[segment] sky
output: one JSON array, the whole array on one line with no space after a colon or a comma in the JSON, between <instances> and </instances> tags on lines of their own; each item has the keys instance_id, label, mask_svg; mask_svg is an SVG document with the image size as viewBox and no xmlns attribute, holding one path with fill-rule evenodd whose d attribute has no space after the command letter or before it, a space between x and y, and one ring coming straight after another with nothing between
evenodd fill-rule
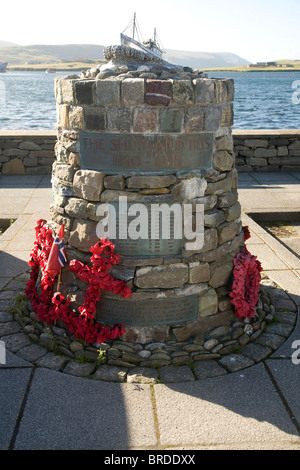
<instances>
[{"instance_id":1,"label":"sky","mask_svg":"<svg viewBox=\"0 0 300 470\"><path fill-rule=\"evenodd\" d=\"M21 45L46 44L97 44L106 46L120 44L120 33L127 27L136 12L138 24L142 32L143 40L153 36L154 27L156 27L161 44L166 49L208 52L229 52L234 53L252 62L285 59L300 59L300 0L294 0L161 0L139 1L131 0L88 0L84 2L60 0L52 0L46 3L39 0L4 0L0 8L1 21L0 40L12 42Z\"/></svg>"}]
</instances>

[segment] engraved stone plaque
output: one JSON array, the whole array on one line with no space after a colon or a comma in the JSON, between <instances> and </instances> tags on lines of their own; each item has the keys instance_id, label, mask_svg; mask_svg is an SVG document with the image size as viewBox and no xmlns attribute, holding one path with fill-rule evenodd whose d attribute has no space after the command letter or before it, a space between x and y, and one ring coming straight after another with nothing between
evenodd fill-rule
<instances>
[{"instance_id":1,"label":"engraved stone plaque","mask_svg":"<svg viewBox=\"0 0 300 470\"><path fill-rule=\"evenodd\" d=\"M97 321L103 323L133 325L142 326L161 325L174 324L189 321L197 318L198 310L198 296L157 299L152 299L133 301L128 300L124 301L103 297L97 305L97 312L96 317Z\"/></svg>"},{"instance_id":2,"label":"engraved stone plaque","mask_svg":"<svg viewBox=\"0 0 300 470\"><path fill-rule=\"evenodd\" d=\"M213 143L213 132L206 132L195 134L124 134L80 132L79 136L80 148L80 165L82 169L88 169L99 170L109 174L120 172L149 173L162 174L177 171L207 169L212 168Z\"/></svg>"},{"instance_id":3,"label":"engraved stone plaque","mask_svg":"<svg viewBox=\"0 0 300 470\"><path fill-rule=\"evenodd\" d=\"M139 204L128 202L124 204L114 201L109 203L115 210L116 231L115 236L109 236L109 238L115 245L115 252L125 256L154 256L173 255L180 254L182 246L182 216L181 203L177 202L158 204L145 203Z\"/></svg>"}]
</instances>

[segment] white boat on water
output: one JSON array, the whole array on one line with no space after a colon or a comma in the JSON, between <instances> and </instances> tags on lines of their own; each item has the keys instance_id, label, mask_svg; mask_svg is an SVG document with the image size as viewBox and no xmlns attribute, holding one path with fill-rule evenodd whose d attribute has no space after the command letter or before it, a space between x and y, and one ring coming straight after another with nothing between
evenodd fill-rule
<instances>
[{"instance_id":1,"label":"white boat on water","mask_svg":"<svg viewBox=\"0 0 300 470\"><path fill-rule=\"evenodd\" d=\"M134 13L133 19L121 34L121 45L127 46L147 53L157 58L161 59L163 54L165 53L164 49L159 45L156 31L156 27L154 30L154 38L146 40L147 41L142 41L139 36L140 35L139 30L136 19L136 14ZM124 32L131 28L132 32L130 36L124 34Z\"/></svg>"}]
</instances>

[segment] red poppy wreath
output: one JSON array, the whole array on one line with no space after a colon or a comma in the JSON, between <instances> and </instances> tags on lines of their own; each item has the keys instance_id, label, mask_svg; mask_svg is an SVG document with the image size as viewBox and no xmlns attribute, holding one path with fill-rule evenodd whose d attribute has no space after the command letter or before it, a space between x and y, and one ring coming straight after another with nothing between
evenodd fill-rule
<instances>
[{"instance_id":1,"label":"red poppy wreath","mask_svg":"<svg viewBox=\"0 0 300 470\"><path fill-rule=\"evenodd\" d=\"M69 266L70 271L75 273L80 279L88 284L83 305L79 307L79 314L68 308L70 301L63 296L61 292L53 293L56 276L51 276L47 271L47 264L51 250L54 241L52 231L45 220L41 219L37 223L36 230L36 238L29 262L31 269L30 278L25 291L27 298L31 301L31 305L40 320L50 324L60 318L72 333L77 337L85 340L89 343L100 343L124 335L125 331L122 324L111 327L104 327L94 321L96 310L96 302L101 299L102 290L112 291L126 298L131 296L131 291L124 281L114 279L108 272L112 266L118 264L120 255L114 253L114 245L106 239L102 239L89 250L92 252L91 265L86 265L76 260L70 261ZM38 290L36 284L41 270L42 276Z\"/></svg>"},{"instance_id":2,"label":"red poppy wreath","mask_svg":"<svg viewBox=\"0 0 300 470\"><path fill-rule=\"evenodd\" d=\"M245 246L245 253L238 253L233 262L234 263L232 288L229 295L231 298L230 302L231 302L235 309L236 316L239 318L252 318L256 312L255 308L258 301L259 291L259 287L261 279L261 275L262 267L256 256L251 255ZM248 227L243 227L244 231L244 241L251 237Z\"/></svg>"}]
</instances>

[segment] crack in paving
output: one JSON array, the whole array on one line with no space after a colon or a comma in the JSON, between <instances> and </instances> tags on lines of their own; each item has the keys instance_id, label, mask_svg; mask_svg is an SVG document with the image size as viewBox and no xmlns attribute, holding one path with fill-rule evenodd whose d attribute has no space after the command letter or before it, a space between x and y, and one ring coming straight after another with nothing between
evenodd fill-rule
<instances>
[{"instance_id":1,"label":"crack in paving","mask_svg":"<svg viewBox=\"0 0 300 470\"><path fill-rule=\"evenodd\" d=\"M17 437L24 412L29 395L34 375L36 367L33 367L26 388L23 399L21 404L19 413L16 422L12 436L8 448L8 450L14 450Z\"/></svg>"}]
</instances>

